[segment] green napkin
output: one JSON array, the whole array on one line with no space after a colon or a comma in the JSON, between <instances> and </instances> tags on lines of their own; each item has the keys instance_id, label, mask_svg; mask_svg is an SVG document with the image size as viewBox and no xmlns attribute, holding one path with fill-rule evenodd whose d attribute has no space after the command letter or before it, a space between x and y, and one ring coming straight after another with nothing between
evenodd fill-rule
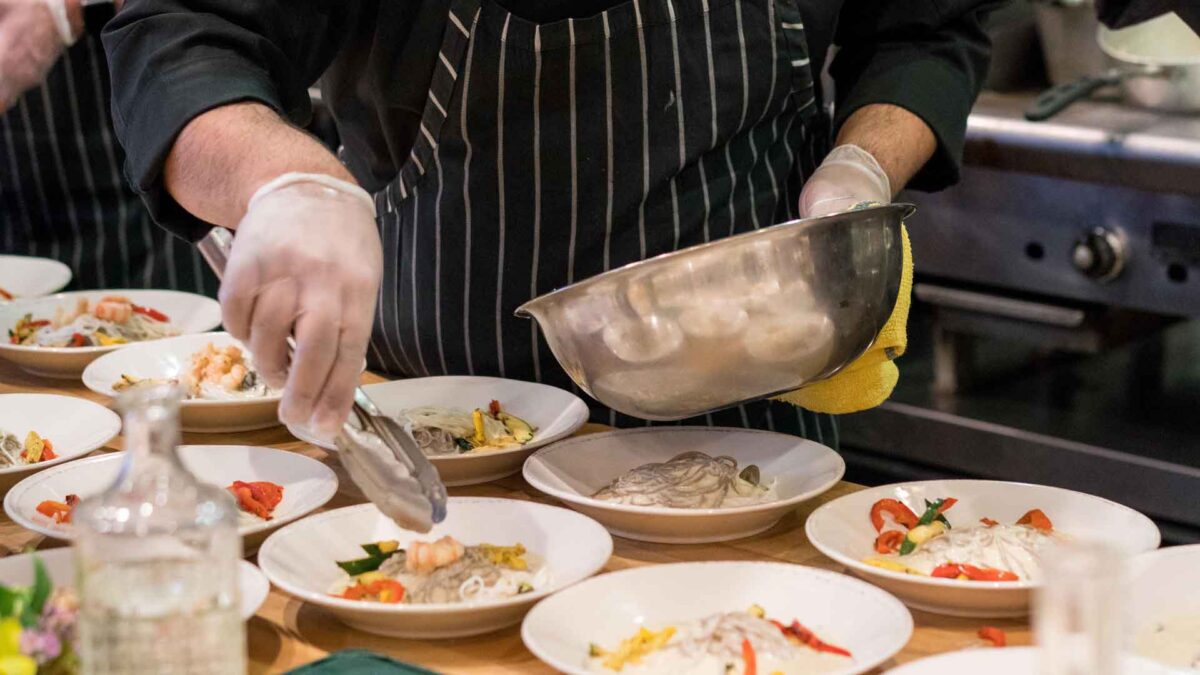
<instances>
[{"instance_id":1,"label":"green napkin","mask_svg":"<svg viewBox=\"0 0 1200 675\"><path fill-rule=\"evenodd\" d=\"M383 655L360 649L351 649L336 652L322 659L289 671L287 675L407 675L438 675L436 672L417 666L400 662Z\"/></svg>"}]
</instances>

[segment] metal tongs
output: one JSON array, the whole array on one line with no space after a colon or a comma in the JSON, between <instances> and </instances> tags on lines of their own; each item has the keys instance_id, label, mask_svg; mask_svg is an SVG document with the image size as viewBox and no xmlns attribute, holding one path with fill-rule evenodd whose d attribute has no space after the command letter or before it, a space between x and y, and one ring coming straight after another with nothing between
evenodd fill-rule
<instances>
[{"instance_id":1,"label":"metal tongs","mask_svg":"<svg viewBox=\"0 0 1200 675\"><path fill-rule=\"evenodd\" d=\"M362 388L355 389L353 411L362 428L346 422L335 440L339 458L353 480L373 503L402 527L425 533L446 517L447 491L436 470L425 456L409 432L394 419L383 414ZM223 276L233 239L231 231L215 227L196 245L219 279ZM294 356L296 347L293 337L287 339L289 356Z\"/></svg>"}]
</instances>

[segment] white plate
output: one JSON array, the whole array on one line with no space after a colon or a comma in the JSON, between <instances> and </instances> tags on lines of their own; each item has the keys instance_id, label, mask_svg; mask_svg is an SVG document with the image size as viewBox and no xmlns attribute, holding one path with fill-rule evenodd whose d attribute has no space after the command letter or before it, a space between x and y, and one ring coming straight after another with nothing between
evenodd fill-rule
<instances>
[{"instance_id":1,"label":"white plate","mask_svg":"<svg viewBox=\"0 0 1200 675\"><path fill-rule=\"evenodd\" d=\"M1143 554L1134 559L1131 569L1129 595L1133 610L1129 618L1128 633L1136 638L1155 622L1182 616L1200 616L1200 544L1195 545L1171 547Z\"/></svg>"},{"instance_id":2,"label":"white plate","mask_svg":"<svg viewBox=\"0 0 1200 675\"><path fill-rule=\"evenodd\" d=\"M15 299L40 297L60 290L70 283L73 275L69 267L58 260L31 256L0 255L0 288L13 295ZM0 304L6 302L0 295Z\"/></svg>"},{"instance_id":3,"label":"white plate","mask_svg":"<svg viewBox=\"0 0 1200 675\"><path fill-rule=\"evenodd\" d=\"M33 584L33 557L39 557L44 564L53 584L57 587L63 586L74 587L76 582L75 573L75 561L72 549L67 547L10 556L0 560L0 584L8 586L18 585L27 586ZM269 591L269 583L261 571L254 565L243 560L239 562L239 582L240 600L239 613L243 620L247 620L255 614L265 599Z\"/></svg>"},{"instance_id":4,"label":"white plate","mask_svg":"<svg viewBox=\"0 0 1200 675\"><path fill-rule=\"evenodd\" d=\"M284 495L269 521L245 519L239 529L246 554L252 552L268 533L321 507L336 493L338 481L334 472L321 462L297 453L267 447L197 445L180 447L179 452L184 464L202 481L224 488L235 480L274 482L284 487ZM45 500L62 501L67 494L76 494L85 499L104 490L113 482L122 463L123 453L111 454L71 463L27 478L11 489L4 499L4 510L18 525L61 541L74 539L70 524L57 524L36 511L37 504Z\"/></svg>"},{"instance_id":5,"label":"white plate","mask_svg":"<svg viewBox=\"0 0 1200 675\"><path fill-rule=\"evenodd\" d=\"M384 414L394 416L407 409L425 406L439 406L469 410L486 407L491 400L498 400L506 411L529 422L537 429L533 439L521 447L498 451L430 458L446 486L461 486L489 482L518 472L526 458L536 449L572 434L586 422L589 412L583 401L569 392L546 385L498 378L469 376L441 376L393 381L368 385L363 388ZM332 444L318 440L302 428L289 425L289 431L302 440L327 449L333 449Z\"/></svg>"},{"instance_id":6,"label":"white plate","mask_svg":"<svg viewBox=\"0 0 1200 675\"><path fill-rule=\"evenodd\" d=\"M614 646L643 626L651 629L727 611L743 611L755 603L764 608L768 617L787 622L797 619L822 639L851 651L853 663L831 673L842 675L865 672L889 659L907 644L913 630L912 616L902 604L884 592L848 576L793 564L758 562L709 562L655 565L604 574L560 592L537 605L526 617L521 631L524 644L542 661L561 672L584 675L589 643Z\"/></svg>"},{"instance_id":7,"label":"white plate","mask_svg":"<svg viewBox=\"0 0 1200 675\"><path fill-rule=\"evenodd\" d=\"M932 656L908 663L888 671L888 675L1030 675L1038 672L1038 649L1034 647L1013 647L997 648L981 647ZM1124 667L1119 670L1124 675L1184 675L1181 671L1170 669L1140 658L1126 657Z\"/></svg>"},{"instance_id":8,"label":"white plate","mask_svg":"<svg viewBox=\"0 0 1200 675\"><path fill-rule=\"evenodd\" d=\"M830 448L798 437L765 431L726 428L666 426L605 432L569 439L534 454L526 463L522 474L533 487L598 520L613 533L626 538L665 543L697 543L722 541L749 536L769 529L798 504L819 495L836 485L846 471L843 459ZM686 509L623 505L596 500L590 496L624 472L646 463L664 461L691 449L714 456L730 455L741 465L758 464L763 481L774 481L779 500L751 506L710 509Z\"/></svg>"},{"instance_id":9,"label":"white plate","mask_svg":"<svg viewBox=\"0 0 1200 675\"><path fill-rule=\"evenodd\" d=\"M351 627L376 634L419 639L460 637L485 633L516 624L537 600L590 576L602 568L612 553L612 539L598 523L568 510L527 501L454 497L449 500L447 519L422 536L403 530L371 504L345 507L306 518L279 530L264 541L257 560L272 584L303 600L322 607ZM414 540L432 541L449 534L465 544L491 543L501 545L524 544L528 551L541 557L551 576L549 587L511 598L464 604L382 604L333 598L328 592L344 575L335 561L362 557L361 544L388 539L399 539L402 549Z\"/></svg>"},{"instance_id":10,"label":"white plate","mask_svg":"<svg viewBox=\"0 0 1200 675\"><path fill-rule=\"evenodd\" d=\"M182 336L147 342L137 343L100 357L88 365L82 376L84 384L93 391L114 398L120 394L113 390L113 384L126 374L144 378L178 379L190 368L192 354L211 343L219 347L235 345L250 353L243 344L224 331ZM281 392L265 397L223 401L219 400L185 400L181 402L180 413L182 431L209 433L238 432L271 427L279 424L277 413Z\"/></svg>"},{"instance_id":11,"label":"white plate","mask_svg":"<svg viewBox=\"0 0 1200 675\"><path fill-rule=\"evenodd\" d=\"M116 413L96 403L76 397L45 394L0 394L0 428L14 434L22 441L30 430L50 440L57 458L29 465L0 469L0 490L6 490L29 475L82 456L105 445L121 431L121 419Z\"/></svg>"},{"instance_id":12,"label":"white plate","mask_svg":"<svg viewBox=\"0 0 1200 675\"><path fill-rule=\"evenodd\" d=\"M1039 584L1032 582L972 582L905 574L868 565L862 560L876 555L872 545L877 534L868 519L871 506L881 498L896 498L920 514L924 509L922 500L955 497L959 501L947 515L951 523L976 523L982 516L1012 524L1030 509L1041 508L1054 524L1055 530L1078 540L1102 540L1130 555L1156 549L1160 542L1159 530L1149 518L1127 507L1105 499L1065 489L1031 484L978 480L937 480L881 486L850 494L823 505L808 518L805 531L811 543L825 555L850 568L853 573L886 589L914 608L956 616L981 617L1014 617L1028 613L1030 591Z\"/></svg>"},{"instance_id":13,"label":"white plate","mask_svg":"<svg viewBox=\"0 0 1200 675\"><path fill-rule=\"evenodd\" d=\"M106 296L115 295L128 297L134 303L154 309L167 315L175 328L185 335L210 331L220 324L220 307L216 300L196 294L162 290L118 290L69 292L35 299L17 300L0 306L0 332L6 334L23 315L31 313L37 318L52 318L57 307L72 309L79 298L86 298L94 302ZM72 378L79 376L87 365L101 355L120 349L125 345L52 348L14 345L0 340L0 357L9 360L27 372L45 377Z\"/></svg>"}]
</instances>

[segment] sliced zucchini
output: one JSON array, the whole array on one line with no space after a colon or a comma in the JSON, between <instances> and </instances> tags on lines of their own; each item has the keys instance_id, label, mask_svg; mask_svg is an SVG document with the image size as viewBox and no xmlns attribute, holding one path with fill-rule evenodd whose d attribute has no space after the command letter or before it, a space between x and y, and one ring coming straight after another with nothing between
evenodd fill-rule
<instances>
[{"instance_id":1,"label":"sliced zucchini","mask_svg":"<svg viewBox=\"0 0 1200 675\"><path fill-rule=\"evenodd\" d=\"M501 421L510 429L515 440L522 444L527 443L533 439L535 430L534 427L522 419L505 412L500 412L497 418Z\"/></svg>"}]
</instances>

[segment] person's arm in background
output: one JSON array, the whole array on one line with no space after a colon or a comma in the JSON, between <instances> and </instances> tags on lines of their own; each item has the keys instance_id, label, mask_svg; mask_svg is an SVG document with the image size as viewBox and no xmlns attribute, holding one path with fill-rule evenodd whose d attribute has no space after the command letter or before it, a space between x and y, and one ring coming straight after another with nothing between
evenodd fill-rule
<instances>
[{"instance_id":1,"label":"person's arm in background","mask_svg":"<svg viewBox=\"0 0 1200 675\"><path fill-rule=\"evenodd\" d=\"M103 32L112 73L114 124L127 153L126 175L159 223L193 241L218 224L238 231L220 290L223 322L232 335L247 342L266 381L273 386L287 385L279 413L284 422L307 424L326 437L338 429L348 413L369 338L382 263L373 202L325 147L292 124L305 123L311 111L307 90L334 57L361 7L343 0L131 0ZM289 367L285 339L292 333L298 348Z\"/></svg>"},{"instance_id":2,"label":"person's arm in background","mask_svg":"<svg viewBox=\"0 0 1200 675\"><path fill-rule=\"evenodd\" d=\"M15 105L20 96L41 82L67 46L73 43L83 32L83 17L79 0L0 0L0 114Z\"/></svg>"},{"instance_id":3,"label":"person's arm in background","mask_svg":"<svg viewBox=\"0 0 1200 675\"><path fill-rule=\"evenodd\" d=\"M957 182L968 115L980 89L988 67L989 42L983 27L987 15L1004 0L847 0L841 12L834 42L839 47L829 70L836 84L835 116L836 148L808 182L801 197L801 214L808 216L842 210L862 201L888 201L905 186L934 191Z\"/></svg>"}]
</instances>

